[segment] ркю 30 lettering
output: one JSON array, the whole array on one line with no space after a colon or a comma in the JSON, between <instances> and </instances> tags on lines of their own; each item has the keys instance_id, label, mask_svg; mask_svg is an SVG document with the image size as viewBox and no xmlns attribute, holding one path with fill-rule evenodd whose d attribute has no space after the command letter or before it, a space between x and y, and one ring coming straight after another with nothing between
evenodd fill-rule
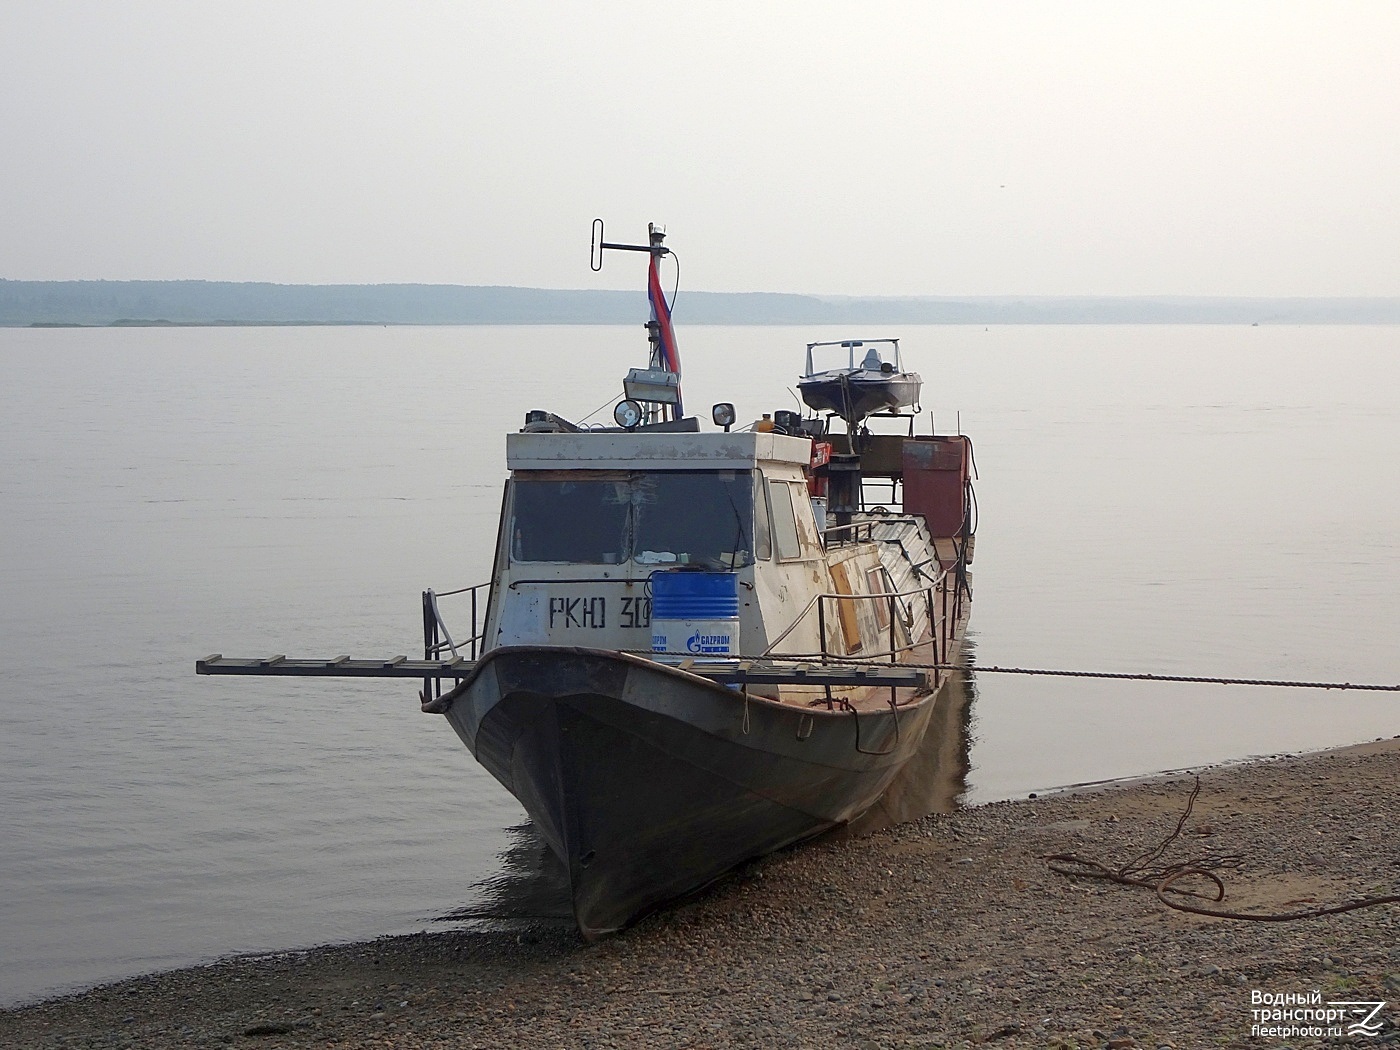
<instances>
[{"instance_id":1,"label":"\u0440\u043a\u044e 30 lettering","mask_svg":"<svg viewBox=\"0 0 1400 1050\"><path fill-rule=\"evenodd\" d=\"M608 625L608 599L604 596L582 596L578 597L550 597L548 623L549 629L605 629ZM648 629L651 622L651 599L646 597L623 597L614 600L620 603L617 626L623 628Z\"/></svg>"}]
</instances>

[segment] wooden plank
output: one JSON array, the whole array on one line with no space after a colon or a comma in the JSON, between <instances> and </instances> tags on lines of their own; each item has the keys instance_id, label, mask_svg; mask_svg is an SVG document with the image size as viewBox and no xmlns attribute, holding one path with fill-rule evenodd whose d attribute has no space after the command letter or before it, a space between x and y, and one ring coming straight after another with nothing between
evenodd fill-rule
<instances>
[{"instance_id":1,"label":"wooden plank","mask_svg":"<svg viewBox=\"0 0 1400 1050\"><path fill-rule=\"evenodd\" d=\"M475 670L475 663L459 659L448 661L414 661L401 656L390 659L355 659L345 656L332 660L292 659L282 656L274 659L260 658L227 658L216 654L196 663L196 673L206 675L232 675L278 677L360 677L457 679L467 677Z\"/></svg>"},{"instance_id":2,"label":"wooden plank","mask_svg":"<svg viewBox=\"0 0 1400 1050\"><path fill-rule=\"evenodd\" d=\"M928 682L928 674L920 669L888 664L856 665L830 665L818 667L809 664L771 663L764 665L745 661L740 664L695 665L689 672L723 684L785 685L796 684L819 687L830 686L891 686L922 689Z\"/></svg>"},{"instance_id":3,"label":"wooden plank","mask_svg":"<svg viewBox=\"0 0 1400 1050\"><path fill-rule=\"evenodd\" d=\"M860 631L855 601L838 598L835 602L847 653L853 653L862 649L863 643ZM842 595L851 595L855 593L846 562L839 562L831 566L831 577L836 591Z\"/></svg>"},{"instance_id":4,"label":"wooden plank","mask_svg":"<svg viewBox=\"0 0 1400 1050\"><path fill-rule=\"evenodd\" d=\"M919 688L926 686L929 676L922 670L894 664L821 665L779 661L738 660L709 661L688 659L682 669L686 672L722 684L838 686L889 686ZM272 658L231 658L216 654L196 662L196 673L206 675L232 675L278 677L354 677L462 679L471 676L478 664L460 657L450 660L413 660L400 656L389 659L353 659L344 656L329 660L287 658L281 654ZM658 661L663 666L676 666Z\"/></svg>"}]
</instances>

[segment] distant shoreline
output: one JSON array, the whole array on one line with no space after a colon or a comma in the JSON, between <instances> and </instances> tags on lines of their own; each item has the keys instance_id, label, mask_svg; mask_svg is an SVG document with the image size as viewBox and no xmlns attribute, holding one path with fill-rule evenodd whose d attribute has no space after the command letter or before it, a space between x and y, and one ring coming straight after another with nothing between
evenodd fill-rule
<instances>
[{"instance_id":1,"label":"distant shoreline","mask_svg":"<svg viewBox=\"0 0 1400 1050\"><path fill-rule=\"evenodd\" d=\"M640 291L521 288L517 287L404 284L358 285L284 285L250 282L174 281L21 281L0 279L0 327L188 327L382 325L631 325L648 315L646 295ZM675 301L676 321L688 325L735 325L1182 324L1276 325L1321 324L1400 324L1400 297L1018 296L850 296L682 291Z\"/></svg>"},{"instance_id":2,"label":"distant shoreline","mask_svg":"<svg viewBox=\"0 0 1400 1050\"><path fill-rule=\"evenodd\" d=\"M260 320L187 320L175 321L163 319L119 319L108 322L48 321L36 321L25 324L8 324L4 327L21 327L34 329L109 328L194 327L236 327L387 326L388 322L366 321L325 321L303 320L276 321ZM404 323L395 321L396 326Z\"/></svg>"},{"instance_id":3,"label":"distant shoreline","mask_svg":"<svg viewBox=\"0 0 1400 1050\"><path fill-rule=\"evenodd\" d=\"M635 323L616 321L466 321L436 322L352 320L299 320L281 321L259 320L201 320L181 321L132 319L106 322L37 321L28 323L0 321L0 328L35 329L82 329L300 327L386 327L581 326L616 326ZM900 324L908 326L970 326L981 325L1020 326L1045 325L1160 325L1256 327L1352 325L1363 326L1400 325L1400 320L1355 320L1339 319L1242 321L1178 319L1169 321L1153 320L1128 321L1120 320L1047 320L898 321L864 321L859 323ZM754 327L791 327L805 322L785 321L718 321L690 320L689 327L749 326ZM807 323L836 324L843 322L820 321Z\"/></svg>"}]
</instances>

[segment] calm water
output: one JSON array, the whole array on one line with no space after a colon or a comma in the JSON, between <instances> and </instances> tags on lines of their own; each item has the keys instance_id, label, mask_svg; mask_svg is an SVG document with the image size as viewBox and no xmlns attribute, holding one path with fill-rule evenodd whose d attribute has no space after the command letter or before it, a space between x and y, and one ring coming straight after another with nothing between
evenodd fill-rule
<instances>
[{"instance_id":1,"label":"calm water","mask_svg":"<svg viewBox=\"0 0 1400 1050\"><path fill-rule=\"evenodd\" d=\"M503 476L504 436L532 406L579 418L603 404L645 350L635 328L0 330L0 656L7 669L0 691L0 1003L238 951L278 949L414 929L490 907L483 886L534 866L518 805L479 769L442 720L418 714L414 685L195 678L192 661L203 654L411 654L419 644L418 590L485 579ZM1388 327L931 327L864 334L901 336L943 430L960 424L976 440L981 514L973 639L980 664L1400 682L1400 410L1400 329ZM989 801L1045 787L1400 734L1400 701L1391 695L1028 679L984 674L977 678L968 799ZM794 404L788 392L807 340L852 335L839 329L703 328L682 331L691 410L734 399L742 420Z\"/></svg>"}]
</instances>

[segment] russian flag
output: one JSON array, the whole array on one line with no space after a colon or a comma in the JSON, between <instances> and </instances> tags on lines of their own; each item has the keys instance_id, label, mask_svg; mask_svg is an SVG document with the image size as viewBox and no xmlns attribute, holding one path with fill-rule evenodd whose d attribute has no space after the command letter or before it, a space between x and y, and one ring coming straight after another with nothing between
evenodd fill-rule
<instances>
[{"instance_id":1,"label":"russian flag","mask_svg":"<svg viewBox=\"0 0 1400 1050\"><path fill-rule=\"evenodd\" d=\"M660 252L651 252L650 257L648 283L648 295L652 320L657 324L662 367L666 370L675 373L679 378L681 371L679 355L670 312L660 280L658 260ZM683 415L678 385L677 389L678 401L676 407L677 418Z\"/></svg>"}]
</instances>

